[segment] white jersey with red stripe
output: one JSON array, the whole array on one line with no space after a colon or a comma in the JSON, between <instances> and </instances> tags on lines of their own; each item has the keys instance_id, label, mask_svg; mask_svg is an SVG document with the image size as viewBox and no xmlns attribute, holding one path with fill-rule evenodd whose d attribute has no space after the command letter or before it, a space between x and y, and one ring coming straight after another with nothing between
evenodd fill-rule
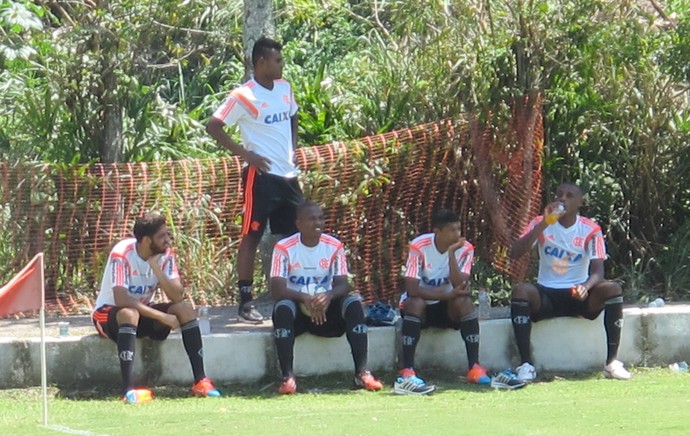
<instances>
[{"instance_id":1,"label":"white jersey with red stripe","mask_svg":"<svg viewBox=\"0 0 690 436\"><path fill-rule=\"evenodd\" d=\"M214 113L213 117L223 121L227 125L237 125L240 131L243 145L246 149L270 160L271 163L269 173L284 177L296 177L297 169L293 161L294 155L291 117L296 114L298 108L290 83L282 79L274 81L274 86L272 90L267 89L252 79L230 92L231 93Z\"/></svg>"},{"instance_id":2,"label":"white jersey with red stripe","mask_svg":"<svg viewBox=\"0 0 690 436\"><path fill-rule=\"evenodd\" d=\"M590 261L594 259L606 259L605 243L600 226L592 220L578 215L575 223L567 229L558 222L547 227L534 243L538 246L539 260L538 283L543 286L556 289L568 289L575 285L585 282L589 276ZM532 220L524 232L523 236L530 232L544 217L539 216Z\"/></svg>"},{"instance_id":3,"label":"white jersey with red stripe","mask_svg":"<svg viewBox=\"0 0 690 436\"><path fill-rule=\"evenodd\" d=\"M313 284L324 287L327 291L332 289L333 276L348 276L348 270L346 257L343 245L339 240L332 236L322 233L318 244L312 248L302 244L300 232L287 238L283 239L276 244L273 252L270 277L281 277L287 279L287 288L299 292L306 285Z\"/></svg>"},{"instance_id":4,"label":"white jersey with red stripe","mask_svg":"<svg viewBox=\"0 0 690 436\"><path fill-rule=\"evenodd\" d=\"M153 273L148 262L140 257L136 250L136 238L128 238L117 243L110 252L105 269L95 307L97 309L105 305L115 306L114 287L125 287L129 296L145 304L149 304L153 299L158 286L158 280ZM170 280L179 278L175 255L169 247L158 262L163 272Z\"/></svg>"},{"instance_id":5,"label":"white jersey with red stripe","mask_svg":"<svg viewBox=\"0 0 690 436\"><path fill-rule=\"evenodd\" d=\"M423 234L412 240L409 246L409 251L406 263L405 278L418 279L420 288L428 288L443 287L446 292L450 292L454 288L449 280L450 274L449 257L448 252L440 253L435 244L435 233ZM455 252L456 262L461 272L470 275L474 253L474 246L467 240L464 245ZM405 291L401 297L401 304L409 297ZM426 304L435 304L439 300L426 300Z\"/></svg>"}]
</instances>

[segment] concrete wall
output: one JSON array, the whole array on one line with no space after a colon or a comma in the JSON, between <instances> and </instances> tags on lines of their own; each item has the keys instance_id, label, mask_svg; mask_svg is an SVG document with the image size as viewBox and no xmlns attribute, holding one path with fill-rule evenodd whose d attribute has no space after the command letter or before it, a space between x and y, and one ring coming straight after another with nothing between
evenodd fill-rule
<instances>
[{"instance_id":1,"label":"concrete wall","mask_svg":"<svg viewBox=\"0 0 690 436\"><path fill-rule=\"evenodd\" d=\"M690 360L690 305L676 305L659 308L626 308L619 358L629 366L662 365L681 360ZM603 367L606 351L603 315L594 321L571 318L559 318L533 324L532 343L535 364L539 370L562 371L596 370ZM278 367L272 334L268 332L215 333L204 337L206 373L219 384L255 382L265 377L278 377ZM118 385L120 377L115 343L93 335L81 337L47 337L47 366L49 383L62 386ZM191 369L179 334L172 334L165 342L138 340L135 365L137 382L144 384L190 384ZM295 369L298 376L351 371L353 366L349 346L345 338L325 339L306 334L296 339L295 350ZM21 387L40 385L40 338L21 339L0 338L0 388ZM428 329L423 331L417 350L416 363L418 368L442 368L463 373L467 370L466 352L459 333L451 330ZM496 371L519 364L510 319L481 320L480 360L489 370ZM376 327L369 331L369 361L371 370L397 370L400 348L399 331L394 327Z\"/></svg>"}]
</instances>

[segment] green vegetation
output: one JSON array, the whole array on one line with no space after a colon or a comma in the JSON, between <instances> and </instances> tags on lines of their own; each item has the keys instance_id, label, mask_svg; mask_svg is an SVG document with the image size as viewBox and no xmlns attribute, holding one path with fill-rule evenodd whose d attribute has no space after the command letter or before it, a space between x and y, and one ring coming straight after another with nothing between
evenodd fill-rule
<instances>
[{"instance_id":1,"label":"green vegetation","mask_svg":"<svg viewBox=\"0 0 690 436\"><path fill-rule=\"evenodd\" d=\"M629 301L646 301L660 295L677 300L690 298L687 249L680 241L687 241L690 216L690 141L690 1L678 0L664 2L592 0L377 2L338 0L282 0L275 3L276 33L285 43L286 78L293 82L301 107L300 136L303 146L348 139L450 117L476 117L505 127L513 99L538 92L544 96L545 153L544 158L544 195L547 199L559 182L572 179L589 191L587 213L601 223L607 235L610 275L624 282ZM11 162L27 159L59 163L159 160L225 155L204 132L204 123L227 89L236 85L243 76L241 55L242 1L234 0L184 2L115 0L97 5L92 2L33 2L26 0L0 0L0 156ZM482 283L494 276L486 267L487 275L477 278ZM203 254L208 262L218 254ZM506 293L504 284L495 292Z\"/></svg>"},{"instance_id":2,"label":"green vegetation","mask_svg":"<svg viewBox=\"0 0 690 436\"><path fill-rule=\"evenodd\" d=\"M231 434L235 433L285 435L309 434L348 435L478 434L563 435L633 434L687 434L687 414L684 407L689 400L690 376L686 373L674 373L665 368L635 370L633 380L625 382L604 379L598 374L549 376L546 380L517 391L499 391L460 383L450 374L432 378L442 389L430 397L398 396L386 391L375 393L347 390L349 376L300 379L300 388L304 393L288 397L273 395L276 384L238 388L234 386L225 387L226 396L219 399L189 398L181 388L157 389L158 398L151 403L137 406L128 406L113 398L114 392L105 393L52 391L49 407L51 424L99 434L137 434L158 435L181 434ZM37 425L41 422L40 389L0 390L0 433L5 434L58 434Z\"/></svg>"}]
</instances>

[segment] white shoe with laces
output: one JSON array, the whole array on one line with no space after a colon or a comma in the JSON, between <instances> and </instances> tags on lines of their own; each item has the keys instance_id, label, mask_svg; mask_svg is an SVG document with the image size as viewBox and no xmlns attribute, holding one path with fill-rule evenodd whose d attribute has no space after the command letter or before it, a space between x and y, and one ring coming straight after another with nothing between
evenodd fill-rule
<instances>
[{"instance_id":1,"label":"white shoe with laces","mask_svg":"<svg viewBox=\"0 0 690 436\"><path fill-rule=\"evenodd\" d=\"M612 362L604 367L604 377L620 380L628 380L632 377L630 373L624 368L624 364L618 360L613 360Z\"/></svg>"},{"instance_id":2,"label":"white shoe with laces","mask_svg":"<svg viewBox=\"0 0 690 436\"><path fill-rule=\"evenodd\" d=\"M534 366L527 362L526 362L516 368L517 378L526 382L530 382L535 380L537 376L536 370Z\"/></svg>"}]
</instances>

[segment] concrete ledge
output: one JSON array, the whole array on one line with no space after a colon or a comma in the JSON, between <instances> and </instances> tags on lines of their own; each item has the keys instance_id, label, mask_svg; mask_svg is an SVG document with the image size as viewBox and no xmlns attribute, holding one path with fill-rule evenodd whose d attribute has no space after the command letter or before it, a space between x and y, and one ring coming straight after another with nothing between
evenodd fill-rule
<instances>
[{"instance_id":1,"label":"concrete ledge","mask_svg":"<svg viewBox=\"0 0 690 436\"><path fill-rule=\"evenodd\" d=\"M624 325L619 356L626 364L639 366L660 365L682 360L690 360L690 341L686 340L690 327L690 305L668 305L661 308L625 308ZM602 316L593 321L573 318L559 318L533 324L532 343L535 364L539 370L560 371L580 371L602 369L606 352L606 341ZM216 333L204 337L205 364L208 375L220 384L255 382L266 377L277 377L279 372L272 334L265 330L253 332ZM81 337L48 337L46 346L49 383L64 386L118 385L120 377L115 343L91 334ZM191 369L179 334L173 334L165 341L138 340L135 367L137 382L144 384L190 384ZM326 339L305 334L297 338L295 348L295 369L298 376L351 371L353 366L350 350L345 337ZM0 389L40 385L40 338L17 339L0 338ZM417 349L416 363L419 368L440 368L462 372L467 370L466 352L459 333L451 330L425 329ZM480 361L490 370L499 370L519 364L510 319L481 320ZM369 365L372 370L397 370L400 347L398 330L394 327L374 327L369 330Z\"/></svg>"}]
</instances>

